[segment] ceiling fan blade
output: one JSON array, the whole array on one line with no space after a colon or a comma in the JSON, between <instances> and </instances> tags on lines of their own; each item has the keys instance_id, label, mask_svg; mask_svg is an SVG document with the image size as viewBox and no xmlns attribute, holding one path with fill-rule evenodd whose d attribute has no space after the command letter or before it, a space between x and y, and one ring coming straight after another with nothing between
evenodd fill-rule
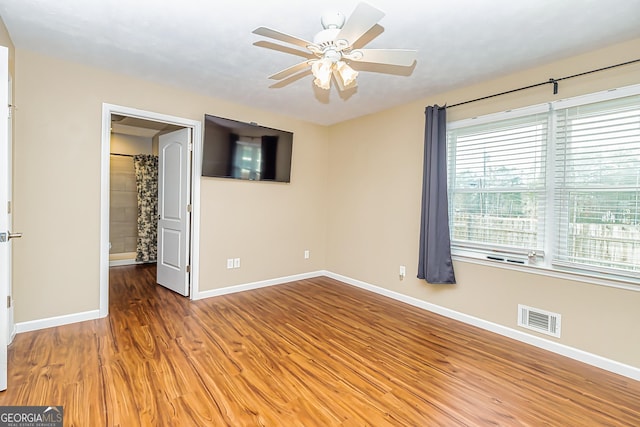
<instances>
[{"instance_id":1,"label":"ceiling fan blade","mask_svg":"<svg viewBox=\"0 0 640 427\"><path fill-rule=\"evenodd\" d=\"M252 32L255 34L289 43L295 45L303 47L308 49L310 45L314 47L317 45L309 41L293 36L286 34L276 30L264 27L258 27Z\"/></svg>"},{"instance_id":2,"label":"ceiling fan blade","mask_svg":"<svg viewBox=\"0 0 640 427\"><path fill-rule=\"evenodd\" d=\"M359 39L368 31L377 24L380 19L385 16L385 13L378 9L366 3L359 3L354 11L348 19L336 37L336 40L346 40L349 46L353 45Z\"/></svg>"},{"instance_id":3,"label":"ceiling fan blade","mask_svg":"<svg viewBox=\"0 0 640 427\"><path fill-rule=\"evenodd\" d=\"M269 86L269 88L276 89L282 88L287 86L301 79L312 75L311 69L307 69L307 70L294 74L287 78L280 80Z\"/></svg>"},{"instance_id":4,"label":"ceiling fan blade","mask_svg":"<svg viewBox=\"0 0 640 427\"><path fill-rule=\"evenodd\" d=\"M279 80L283 79L308 67L312 61L306 61L299 63L285 69L273 75L269 76L270 79Z\"/></svg>"},{"instance_id":5,"label":"ceiling fan blade","mask_svg":"<svg viewBox=\"0 0 640 427\"><path fill-rule=\"evenodd\" d=\"M384 32L384 27L378 24L376 24L368 31L355 42L351 46L351 48L356 49L364 48L365 46Z\"/></svg>"},{"instance_id":6,"label":"ceiling fan blade","mask_svg":"<svg viewBox=\"0 0 640 427\"><path fill-rule=\"evenodd\" d=\"M309 59L317 58L317 56L313 54L308 51L304 51L288 46L286 46L268 41L261 40L252 44L256 46L285 53L300 56Z\"/></svg>"},{"instance_id":7,"label":"ceiling fan blade","mask_svg":"<svg viewBox=\"0 0 640 427\"><path fill-rule=\"evenodd\" d=\"M344 56L348 59L360 62L375 63L407 67L413 65L417 56L417 50L397 49L357 49Z\"/></svg>"}]
</instances>

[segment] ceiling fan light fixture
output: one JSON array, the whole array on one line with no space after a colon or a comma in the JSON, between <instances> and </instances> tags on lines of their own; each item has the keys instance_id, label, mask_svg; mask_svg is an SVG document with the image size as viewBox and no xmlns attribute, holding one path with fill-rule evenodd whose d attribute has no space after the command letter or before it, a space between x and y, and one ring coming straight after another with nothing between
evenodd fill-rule
<instances>
[{"instance_id":1,"label":"ceiling fan light fixture","mask_svg":"<svg viewBox=\"0 0 640 427\"><path fill-rule=\"evenodd\" d=\"M371 40L366 36L378 23L385 14L380 10L366 3L360 2L347 20L343 14L335 12L326 13L321 16L322 30L313 37L313 42L265 27L258 27L253 33L304 48L311 54L295 52L308 58L302 62L287 68L269 77L283 82L281 86L297 80L296 75L303 76L302 69L307 75L309 65L314 78L314 84L323 89L330 90L331 80L335 78L335 83L340 91L355 87L358 74L348 63L363 62L395 67L415 67L416 51L405 49L366 49L362 47ZM272 49L282 50L276 46Z\"/></svg>"},{"instance_id":2,"label":"ceiling fan light fixture","mask_svg":"<svg viewBox=\"0 0 640 427\"><path fill-rule=\"evenodd\" d=\"M336 68L342 80L345 87L350 85L355 82L355 81L359 73L349 66L346 62L342 61L338 61L336 64Z\"/></svg>"},{"instance_id":3,"label":"ceiling fan light fixture","mask_svg":"<svg viewBox=\"0 0 640 427\"><path fill-rule=\"evenodd\" d=\"M330 89L330 84L332 73L333 62L325 59L316 61L311 65L312 73L315 76L314 83L319 87L326 90Z\"/></svg>"}]
</instances>

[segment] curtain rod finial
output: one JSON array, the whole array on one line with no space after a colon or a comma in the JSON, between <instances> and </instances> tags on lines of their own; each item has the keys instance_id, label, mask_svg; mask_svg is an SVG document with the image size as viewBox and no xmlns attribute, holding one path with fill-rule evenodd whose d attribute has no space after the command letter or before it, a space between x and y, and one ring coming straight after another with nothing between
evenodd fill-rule
<instances>
[{"instance_id":1,"label":"curtain rod finial","mask_svg":"<svg viewBox=\"0 0 640 427\"><path fill-rule=\"evenodd\" d=\"M550 78L548 82L553 84L553 95L558 94L558 81L555 79L554 78Z\"/></svg>"}]
</instances>

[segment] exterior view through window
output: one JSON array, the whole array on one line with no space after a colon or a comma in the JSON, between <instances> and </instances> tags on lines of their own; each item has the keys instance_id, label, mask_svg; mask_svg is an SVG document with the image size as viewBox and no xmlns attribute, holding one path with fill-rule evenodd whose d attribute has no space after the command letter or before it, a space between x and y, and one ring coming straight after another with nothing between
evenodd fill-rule
<instances>
[{"instance_id":1,"label":"exterior view through window","mask_svg":"<svg viewBox=\"0 0 640 427\"><path fill-rule=\"evenodd\" d=\"M595 274L608 273L637 283L640 270L640 86L560 102L448 124L450 222L453 254L462 254L518 264Z\"/></svg>"}]
</instances>

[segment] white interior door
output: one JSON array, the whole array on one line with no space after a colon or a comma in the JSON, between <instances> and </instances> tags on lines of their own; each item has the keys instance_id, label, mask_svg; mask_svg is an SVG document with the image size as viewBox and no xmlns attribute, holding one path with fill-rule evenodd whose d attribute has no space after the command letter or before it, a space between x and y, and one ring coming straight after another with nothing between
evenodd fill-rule
<instances>
[{"instance_id":1,"label":"white interior door","mask_svg":"<svg viewBox=\"0 0 640 427\"><path fill-rule=\"evenodd\" d=\"M158 244L157 283L185 296L189 295L189 270L190 226L190 203L191 133L190 127L159 136L158 201Z\"/></svg>"},{"instance_id":2,"label":"white interior door","mask_svg":"<svg viewBox=\"0 0 640 427\"><path fill-rule=\"evenodd\" d=\"M9 123L10 117L8 87L9 76L8 71L8 51L6 47L0 46L0 112L0 168L0 390L5 390L7 386L7 348L9 331L8 330L8 309L5 303L11 286L11 258L10 231L11 227L9 202L11 183L11 171L10 142L8 136Z\"/></svg>"}]
</instances>

